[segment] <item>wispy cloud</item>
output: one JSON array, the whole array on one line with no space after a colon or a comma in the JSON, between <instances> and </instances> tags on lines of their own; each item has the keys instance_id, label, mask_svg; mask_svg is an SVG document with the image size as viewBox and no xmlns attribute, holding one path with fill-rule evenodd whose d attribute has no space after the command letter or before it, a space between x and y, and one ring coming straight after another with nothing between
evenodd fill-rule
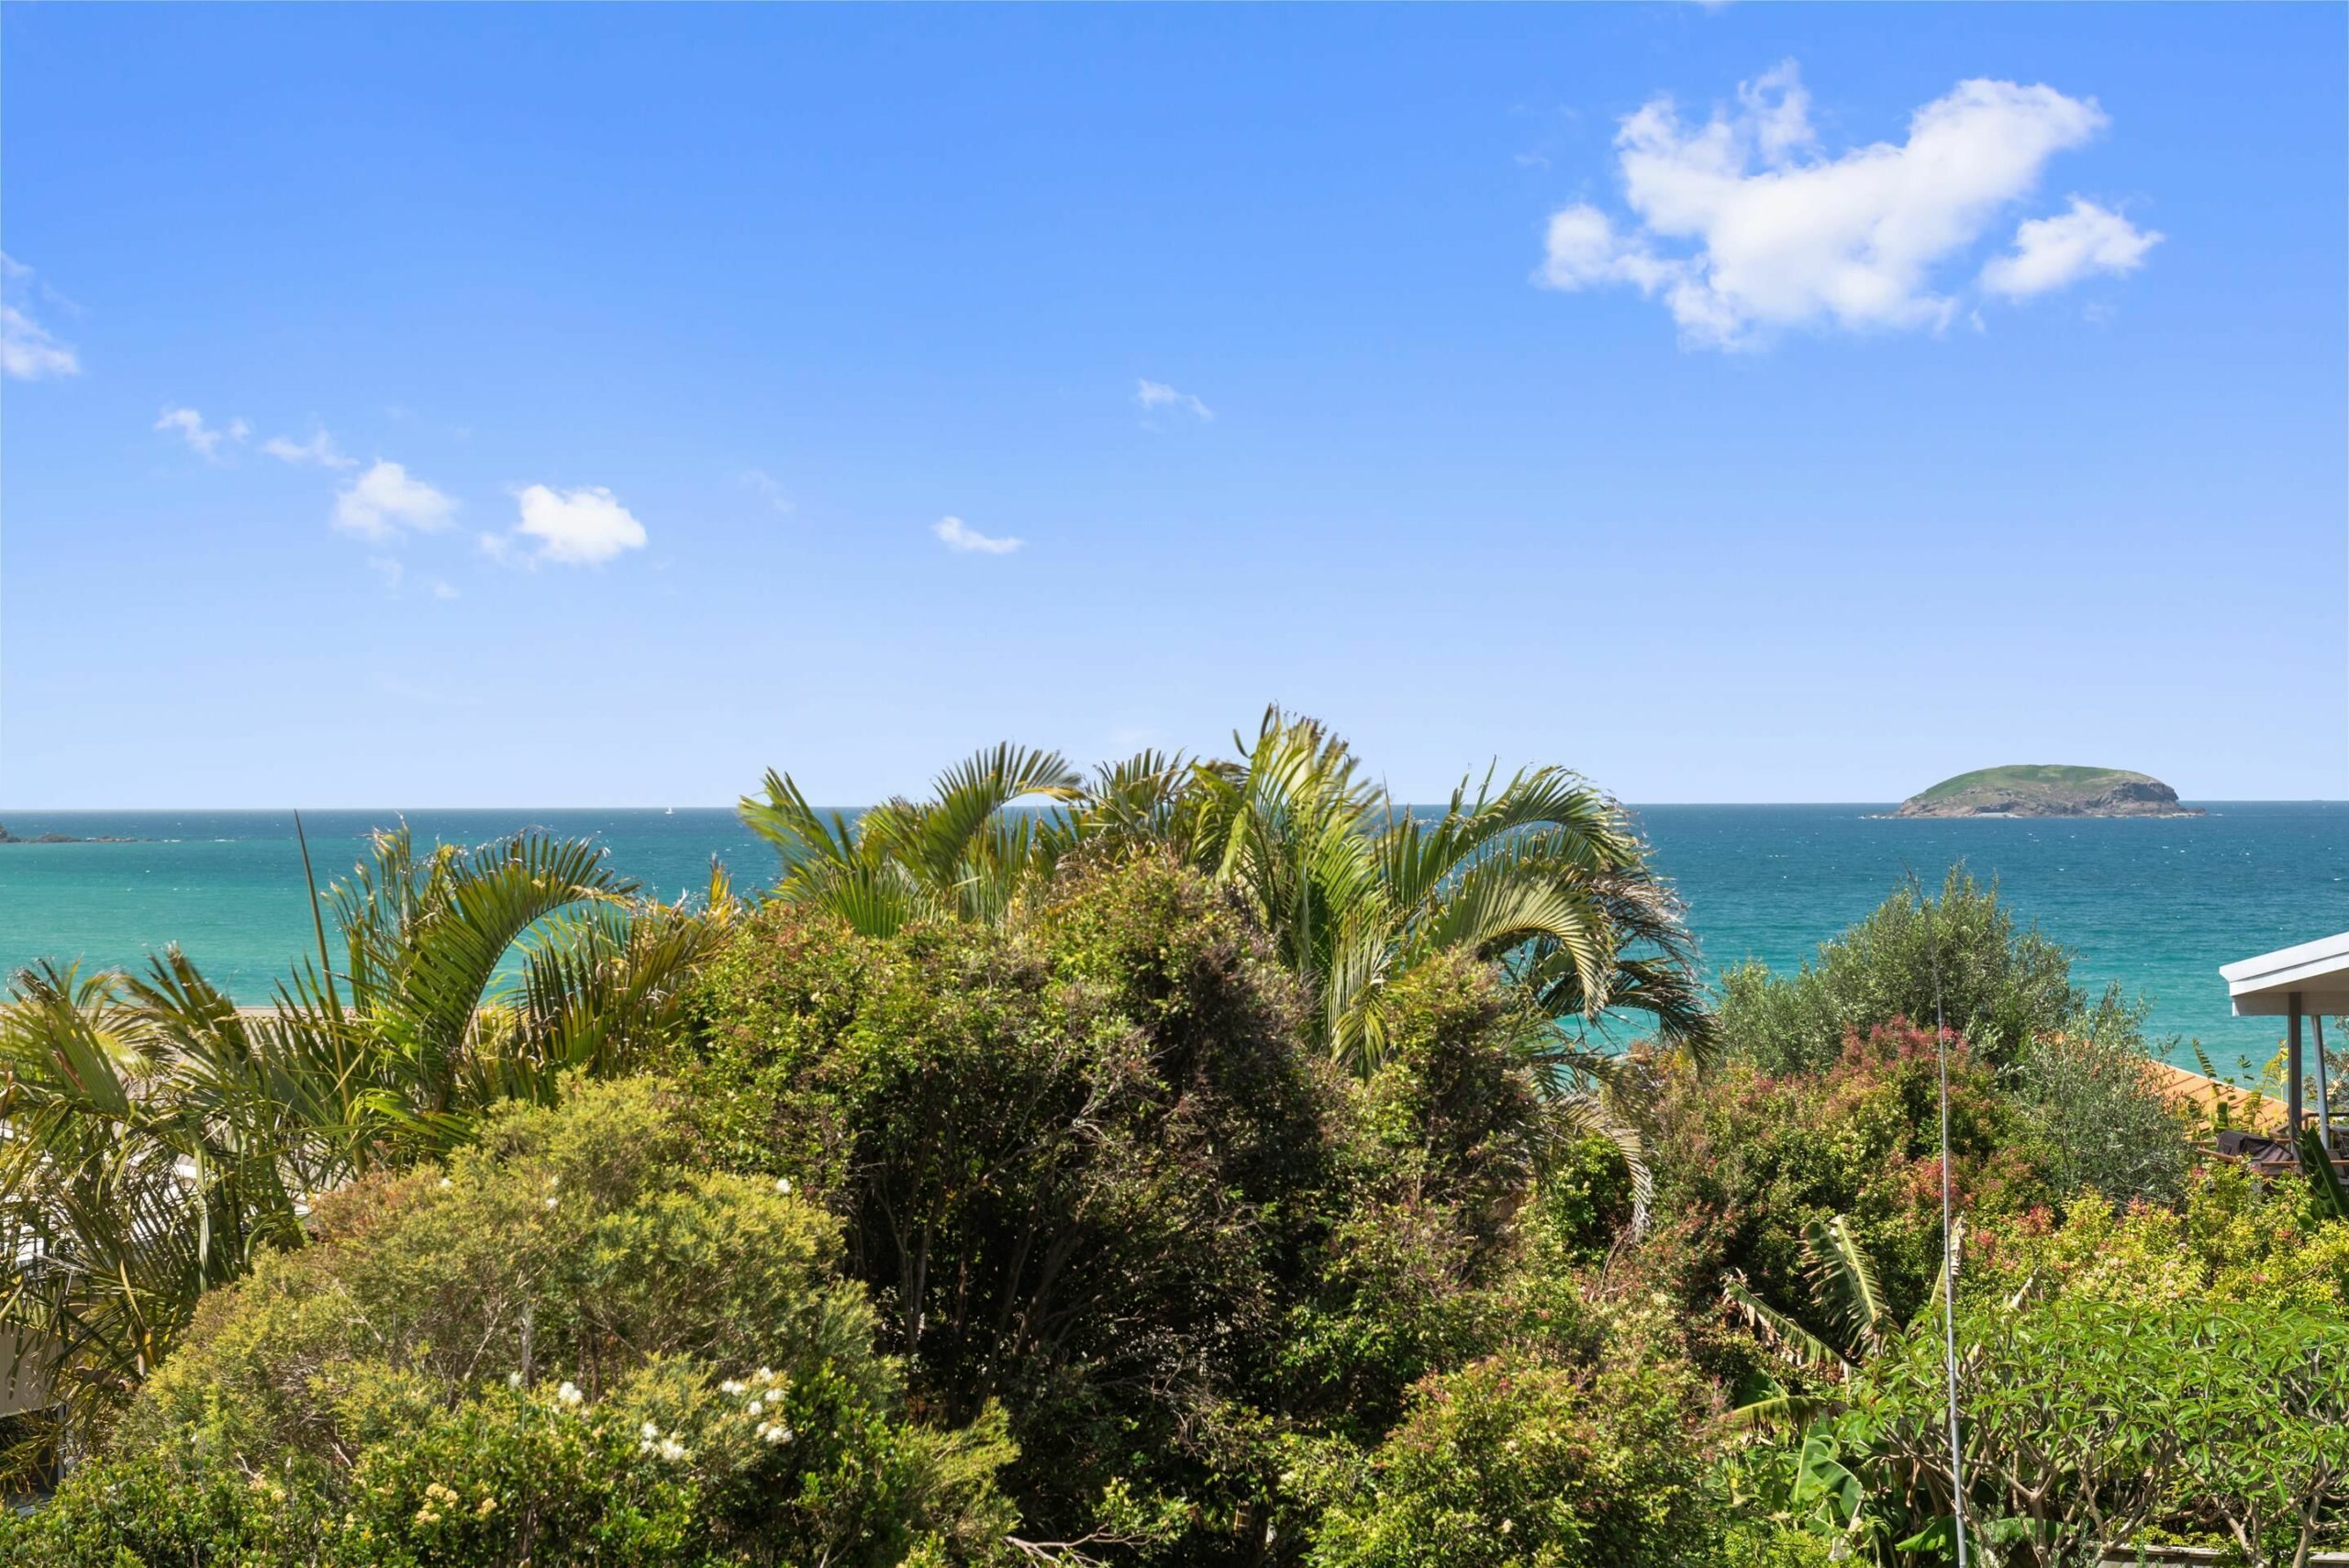
<instances>
[{"instance_id":1,"label":"wispy cloud","mask_svg":"<svg viewBox=\"0 0 2349 1568\"><path fill-rule=\"evenodd\" d=\"M1024 541L1018 538L988 536L972 528L959 517L948 516L940 519L932 528L933 533L952 550L1001 555L1010 553L1021 548Z\"/></svg>"},{"instance_id":2,"label":"wispy cloud","mask_svg":"<svg viewBox=\"0 0 2349 1568\"><path fill-rule=\"evenodd\" d=\"M394 539L406 531L429 532L445 528L452 520L457 505L451 498L423 481L411 477L400 463L381 459L339 491L333 516L334 528L378 542Z\"/></svg>"},{"instance_id":3,"label":"wispy cloud","mask_svg":"<svg viewBox=\"0 0 2349 1568\"><path fill-rule=\"evenodd\" d=\"M591 486L564 491L535 484L517 493L519 520L511 535L482 535L481 545L494 559L508 562L598 565L646 544L648 536L643 525L607 489Z\"/></svg>"},{"instance_id":4,"label":"wispy cloud","mask_svg":"<svg viewBox=\"0 0 2349 1568\"><path fill-rule=\"evenodd\" d=\"M1739 88L1736 106L1696 127L1683 121L1669 98L1656 98L1622 120L1615 143L1631 223L1623 227L1595 205L1576 204L1552 216L1538 284L1563 290L1626 285L1665 304L1687 344L1725 349L1759 347L1780 328L1823 326L1854 330L1943 328L1961 309L1943 271L1978 243L2007 211L2032 193L2050 159L2091 139L2110 123L2094 99L2070 97L2048 86L1969 79L1912 114L1906 139L1825 152L1809 117L1809 97L1791 61ZM2099 254L2117 254L2108 236Z\"/></svg>"},{"instance_id":5,"label":"wispy cloud","mask_svg":"<svg viewBox=\"0 0 2349 1568\"><path fill-rule=\"evenodd\" d=\"M285 436L273 437L262 443L262 451L292 464L311 464L336 469L357 467L357 460L341 453L326 429L317 428L306 440L297 442Z\"/></svg>"},{"instance_id":6,"label":"wispy cloud","mask_svg":"<svg viewBox=\"0 0 2349 1568\"><path fill-rule=\"evenodd\" d=\"M753 468L744 471L739 477L739 484L760 495L776 513L788 514L794 510L794 504L787 496L779 482L760 469Z\"/></svg>"},{"instance_id":7,"label":"wispy cloud","mask_svg":"<svg viewBox=\"0 0 2349 1568\"><path fill-rule=\"evenodd\" d=\"M1213 420L1214 412L1197 396L1181 392L1170 385L1142 378L1137 384L1136 402L1146 413L1167 407L1187 411L1201 421Z\"/></svg>"},{"instance_id":8,"label":"wispy cloud","mask_svg":"<svg viewBox=\"0 0 2349 1568\"><path fill-rule=\"evenodd\" d=\"M31 381L79 375L82 368L77 350L58 339L31 314L34 272L31 268L0 252L0 373L9 378Z\"/></svg>"},{"instance_id":9,"label":"wispy cloud","mask_svg":"<svg viewBox=\"0 0 2349 1568\"><path fill-rule=\"evenodd\" d=\"M175 432L183 438L189 448L208 461L218 462L218 450L223 442L242 442L250 435L250 426L241 418L233 418L224 428L208 426L198 411L189 407L174 406L165 408L153 426L156 431Z\"/></svg>"},{"instance_id":10,"label":"wispy cloud","mask_svg":"<svg viewBox=\"0 0 2349 1568\"><path fill-rule=\"evenodd\" d=\"M1980 277L1985 289L2009 297L2025 297L2062 288L2095 273L2121 276L2139 268L2148 251L2165 237L2155 231L2137 229L2123 215L2074 195L2070 210L2063 215L2024 221L2018 227L2013 250L1990 261Z\"/></svg>"}]
</instances>

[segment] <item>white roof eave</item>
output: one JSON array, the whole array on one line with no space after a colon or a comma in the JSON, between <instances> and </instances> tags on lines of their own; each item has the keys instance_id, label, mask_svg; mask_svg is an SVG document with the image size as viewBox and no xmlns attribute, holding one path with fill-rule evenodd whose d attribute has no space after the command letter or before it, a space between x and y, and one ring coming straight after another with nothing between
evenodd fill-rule
<instances>
[{"instance_id":1,"label":"white roof eave","mask_svg":"<svg viewBox=\"0 0 2349 1568\"><path fill-rule=\"evenodd\" d=\"M2233 1014L2240 1017L2285 1016L2289 1010L2291 995L2298 993L2304 1014L2349 1012L2349 932L2343 933L2221 966L2221 974L2228 983Z\"/></svg>"}]
</instances>

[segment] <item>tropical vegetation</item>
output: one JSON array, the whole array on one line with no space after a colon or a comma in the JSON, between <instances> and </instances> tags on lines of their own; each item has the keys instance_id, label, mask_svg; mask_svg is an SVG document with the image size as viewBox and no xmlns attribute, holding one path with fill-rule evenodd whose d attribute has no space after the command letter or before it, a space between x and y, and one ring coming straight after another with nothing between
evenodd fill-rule
<instances>
[{"instance_id":1,"label":"tropical vegetation","mask_svg":"<svg viewBox=\"0 0 2349 1568\"><path fill-rule=\"evenodd\" d=\"M1562 768L1475 777L1431 808L1397 804L1324 726L1274 711L1222 759L1145 754L1083 776L1055 754L1002 746L866 813L820 811L780 772L741 810L780 857L768 891L651 903L584 845L527 835L468 851L389 834L317 901L316 942L267 1008L240 1010L174 951L136 975L36 966L0 1008L0 1217L12 1259L0 1318L29 1408L6 1421L10 1484L35 1502L0 1525L0 1558L42 1564L1085 1564L1458 1568L1954 1562L2083 1564L2135 1542L2194 1541L2263 1566L2349 1541L2349 1194L2229 1165L2146 1079L2140 1010L2075 985L2068 952L1959 869L1936 891L1910 884L1793 975L1735 968L1709 992L1675 900L1623 807ZM1946 1333L1954 1334L1960 1462L1951 1463Z\"/></svg>"}]
</instances>

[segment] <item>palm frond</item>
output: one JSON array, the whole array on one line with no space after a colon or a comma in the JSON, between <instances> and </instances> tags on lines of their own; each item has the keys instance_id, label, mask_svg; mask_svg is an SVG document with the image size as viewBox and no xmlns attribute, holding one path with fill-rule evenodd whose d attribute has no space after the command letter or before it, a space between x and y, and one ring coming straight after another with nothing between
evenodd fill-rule
<instances>
[{"instance_id":1,"label":"palm frond","mask_svg":"<svg viewBox=\"0 0 2349 1568\"><path fill-rule=\"evenodd\" d=\"M242 1013L175 948L155 957L138 977L41 964L17 975L0 1017L0 1240L13 1266L0 1280L0 1333L12 1385L46 1387L72 1449L81 1451L184 1332L202 1291L242 1274L264 1249L302 1245L307 1201L378 1162L437 1154L471 1134L496 1099L551 1096L565 1072L620 1072L676 1014L683 977L738 910L721 869L714 868L706 908L638 903L593 845L529 832L469 851L443 845L419 853L404 827L375 837L368 857L318 902L335 915L345 962L330 978L320 961L299 962L265 1017Z\"/></svg>"},{"instance_id":2,"label":"palm frond","mask_svg":"<svg viewBox=\"0 0 2349 1568\"><path fill-rule=\"evenodd\" d=\"M844 865L856 861L856 834L845 815L836 811L827 816L811 807L796 783L788 776L770 768L763 781L764 799L743 795L738 802L738 815L747 827L776 847L786 876L812 860Z\"/></svg>"}]
</instances>

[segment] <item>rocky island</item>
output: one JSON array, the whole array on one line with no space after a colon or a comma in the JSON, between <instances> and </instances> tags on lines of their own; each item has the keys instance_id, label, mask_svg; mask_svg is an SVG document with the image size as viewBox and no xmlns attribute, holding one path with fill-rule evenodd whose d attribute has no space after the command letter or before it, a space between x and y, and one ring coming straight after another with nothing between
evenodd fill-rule
<instances>
[{"instance_id":1,"label":"rocky island","mask_svg":"<svg viewBox=\"0 0 2349 1568\"><path fill-rule=\"evenodd\" d=\"M2173 787L2140 773L2098 767L2041 764L1993 767L1952 777L1904 801L1893 816L1899 817L2039 817L2201 816L2202 810L2182 806Z\"/></svg>"},{"instance_id":2,"label":"rocky island","mask_svg":"<svg viewBox=\"0 0 2349 1568\"><path fill-rule=\"evenodd\" d=\"M0 845L37 844L117 843L141 841L131 837L105 835L86 839L52 832L44 833L28 838L17 835L9 831L5 825L0 825Z\"/></svg>"}]
</instances>

